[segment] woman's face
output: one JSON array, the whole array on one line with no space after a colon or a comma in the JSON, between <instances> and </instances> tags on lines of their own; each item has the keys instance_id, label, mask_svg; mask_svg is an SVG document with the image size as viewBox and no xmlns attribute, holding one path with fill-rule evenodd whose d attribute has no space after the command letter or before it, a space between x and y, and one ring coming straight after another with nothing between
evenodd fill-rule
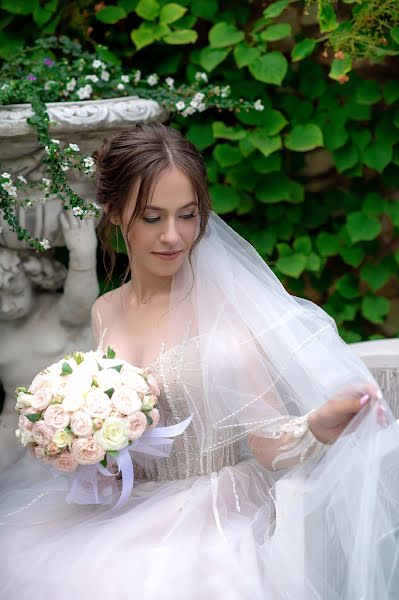
<instances>
[{"instance_id":1,"label":"woman's face","mask_svg":"<svg viewBox=\"0 0 399 600\"><path fill-rule=\"evenodd\" d=\"M132 189L132 194L122 218L121 228L124 237L131 249L132 254L131 260L135 268L146 270L157 276L171 276L177 272L188 254L195 240L199 220L198 205L195 191L190 180L186 174L174 167L162 172L155 186L152 197L149 201L143 214L136 219L128 231L128 224L136 202L138 184Z\"/></svg>"}]
</instances>

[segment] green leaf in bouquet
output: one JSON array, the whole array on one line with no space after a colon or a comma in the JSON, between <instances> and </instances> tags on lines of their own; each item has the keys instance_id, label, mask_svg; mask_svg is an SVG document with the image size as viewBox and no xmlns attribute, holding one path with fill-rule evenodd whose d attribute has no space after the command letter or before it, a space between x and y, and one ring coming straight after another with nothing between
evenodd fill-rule
<instances>
[{"instance_id":1,"label":"green leaf in bouquet","mask_svg":"<svg viewBox=\"0 0 399 600\"><path fill-rule=\"evenodd\" d=\"M96 377L94 375L92 378L92 387L99 387L98 381ZM103 368L99 369L102 370L102 369Z\"/></svg>"},{"instance_id":2,"label":"green leaf in bouquet","mask_svg":"<svg viewBox=\"0 0 399 600\"><path fill-rule=\"evenodd\" d=\"M119 451L107 451L107 455L108 454L113 457L117 457L119 453Z\"/></svg>"},{"instance_id":3,"label":"green leaf in bouquet","mask_svg":"<svg viewBox=\"0 0 399 600\"><path fill-rule=\"evenodd\" d=\"M38 412L40 413L28 414L25 415L27 419L31 421L32 423L36 422L40 420L42 415L42 412Z\"/></svg>"},{"instance_id":4,"label":"green leaf in bouquet","mask_svg":"<svg viewBox=\"0 0 399 600\"><path fill-rule=\"evenodd\" d=\"M74 353L73 357L78 366L80 364L84 361L84 359L82 353L78 352L76 353Z\"/></svg>"},{"instance_id":5,"label":"green leaf in bouquet","mask_svg":"<svg viewBox=\"0 0 399 600\"><path fill-rule=\"evenodd\" d=\"M106 389L105 394L109 396L109 398L111 398L113 393L114 393L115 389L113 388L111 388L107 390Z\"/></svg>"},{"instance_id":6,"label":"green leaf in bouquet","mask_svg":"<svg viewBox=\"0 0 399 600\"><path fill-rule=\"evenodd\" d=\"M100 461L100 463L105 469L107 466L107 461L106 456L104 459Z\"/></svg>"},{"instance_id":7,"label":"green leaf in bouquet","mask_svg":"<svg viewBox=\"0 0 399 600\"><path fill-rule=\"evenodd\" d=\"M15 391L15 394L23 393L27 393L29 394L32 392L29 392L27 388L22 386L23 387L17 387Z\"/></svg>"},{"instance_id":8,"label":"green leaf in bouquet","mask_svg":"<svg viewBox=\"0 0 399 600\"><path fill-rule=\"evenodd\" d=\"M113 359L115 358L116 354L114 350L109 346L108 346L107 350L107 354L106 358Z\"/></svg>"},{"instance_id":9,"label":"green leaf in bouquet","mask_svg":"<svg viewBox=\"0 0 399 600\"><path fill-rule=\"evenodd\" d=\"M115 370L119 373L120 373L123 366L124 365L116 365L110 368L116 369Z\"/></svg>"},{"instance_id":10,"label":"green leaf in bouquet","mask_svg":"<svg viewBox=\"0 0 399 600\"><path fill-rule=\"evenodd\" d=\"M71 427L67 426L69 427L65 427L64 430L66 433L72 433L72 431Z\"/></svg>"},{"instance_id":11,"label":"green leaf in bouquet","mask_svg":"<svg viewBox=\"0 0 399 600\"><path fill-rule=\"evenodd\" d=\"M145 414L147 421L147 423L149 426L153 424L153 421L152 417L150 417L146 412Z\"/></svg>"},{"instance_id":12,"label":"green leaf in bouquet","mask_svg":"<svg viewBox=\"0 0 399 600\"><path fill-rule=\"evenodd\" d=\"M73 368L68 364L70 363L64 362L62 366L61 376L64 376L69 375L73 373Z\"/></svg>"}]
</instances>

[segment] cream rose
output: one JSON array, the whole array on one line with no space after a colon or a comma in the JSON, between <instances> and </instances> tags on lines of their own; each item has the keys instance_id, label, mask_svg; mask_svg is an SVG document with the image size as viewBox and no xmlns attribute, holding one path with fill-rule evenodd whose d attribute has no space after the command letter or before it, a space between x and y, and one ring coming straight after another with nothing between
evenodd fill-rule
<instances>
[{"instance_id":1,"label":"cream rose","mask_svg":"<svg viewBox=\"0 0 399 600\"><path fill-rule=\"evenodd\" d=\"M141 410L141 400L136 391L133 389L123 385L112 394L112 404L115 409L124 415L129 415Z\"/></svg>"},{"instance_id":2,"label":"cream rose","mask_svg":"<svg viewBox=\"0 0 399 600\"><path fill-rule=\"evenodd\" d=\"M33 394L42 389L52 389L55 385L57 383L58 377L54 374L50 372L46 373L42 372L36 375L31 384L28 390Z\"/></svg>"},{"instance_id":3,"label":"cream rose","mask_svg":"<svg viewBox=\"0 0 399 600\"><path fill-rule=\"evenodd\" d=\"M63 405L59 405L50 405L45 411L43 415L44 422L51 427L55 429L63 429L69 425L70 421L70 416L68 412L66 412Z\"/></svg>"},{"instance_id":4,"label":"cream rose","mask_svg":"<svg viewBox=\"0 0 399 600\"><path fill-rule=\"evenodd\" d=\"M145 411L147 411L152 410L157 403L157 397L153 395L146 395L142 400L142 404L141 409Z\"/></svg>"},{"instance_id":5,"label":"cream rose","mask_svg":"<svg viewBox=\"0 0 399 600\"><path fill-rule=\"evenodd\" d=\"M121 450L129 444L128 430L125 420L115 417L110 417L104 420L102 428L94 433L94 438L98 444L104 448L104 450L117 451Z\"/></svg>"},{"instance_id":6,"label":"cream rose","mask_svg":"<svg viewBox=\"0 0 399 600\"><path fill-rule=\"evenodd\" d=\"M147 427L147 418L143 412L139 411L127 417L126 420L127 427L129 440L134 440L140 438L142 434L143 434Z\"/></svg>"},{"instance_id":7,"label":"cream rose","mask_svg":"<svg viewBox=\"0 0 399 600\"><path fill-rule=\"evenodd\" d=\"M27 393L23 392L20 392L17 396L16 407L14 408L19 409L21 409L30 407L31 405L32 394Z\"/></svg>"},{"instance_id":8,"label":"cream rose","mask_svg":"<svg viewBox=\"0 0 399 600\"><path fill-rule=\"evenodd\" d=\"M63 430L57 430L54 434L52 440L57 446L59 448L64 448L71 445L75 437L71 432Z\"/></svg>"},{"instance_id":9,"label":"cream rose","mask_svg":"<svg viewBox=\"0 0 399 600\"><path fill-rule=\"evenodd\" d=\"M152 410L148 412L148 416L153 419L153 423L147 427L147 430L151 430L156 428L159 422L160 418L160 414L158 410L159 409L153 408Z\"/></svg>"},{"instance_id":10,"label":"cream rose","mask_svg":"<svg viewBox=\"0 0 399 600\"><path fill-rule=\"evenodd\" d=\"M150 391L150 393L158 397L160 393L160 389L157 381L155 377L151 374L149 374L147 378L147 383L149 387Z\"/></svg>"},{"instance_id":11,"label":"cream rose","mask_svg":"<svg viewBox=\"0 0 399 600\"><path fill-rule=\"evenodd\" d=\"M104 369L99 372L97 376L97 382L100 388L104 391L106 391L112 388L116 390L121 384L121 377L120 373L116 370L111 368L112 369Z\"/></svg>"},{"instance_id":12,"label":"cream rose","mask_svg":"<svg viewBox=\"0 0 399 600\"><path fill-rule=\"evenodd\" d=\"M37 391L32 395L31 400L31 406L37 411L35 412L40 412L46 409L49 405L51 401L52 397L52 393L50 389L46 388L42 388Z\"/></svg>"},{"instance_id":13,"label":"cream rose","mask_svg":"<svg viewBox=\"0 0 399 600\"><path fill-rule=\"evenodd\" d=\"M98 389L94 389L88 393L84 401L84 411L94 418L97 417L104 419L110 415L111 409L111 401L109 397L102 391Z\"/></svg>"},{"instance_id":14,"label":"cream rose","mask_svg":"<svg viewBox=\"0 0 399 600\"><path fill-rule=\"evenodd\" d=\"M39 445L43 446L47 446L52 440L53 435L55 431L53 428L48 425L42 420L41 420L34 423L31 431L34 441Z\"/></svg>"},{"instance_id":15,"label":"cream rose","mask_svg":"<svg viewBox=\"0 0 399 600\"><path fill-rule=\"evenodd\" d=\"M76 411L71 417L70 426L73 433L77 436L81 437L85 437L89 435L93 432L93 422L90 416L86 412L82 411Z\"/></svg>"},{"instance_id":16,"label":"cream rose","mask_svg":"<svg viewBox=\"0 0 399 600\"><path fill-rule=\"evenodd\" d=\"M65 391L65 396L62 402L62 406L64 410L70 412L74 412L79 410L83 408L84 404L84 397L80 390L76 389L73 389L69 386Z\"/></svg>"},{"instance_id":17,"label":"cream rose","mask_svg":"<svg viewBox=\"0 0 399 600\"><path fill-rule=\"evenodd\" d=\"M121 381L124 386L129 387L141 394L146 394L149 392L149 388L142 374L129 368L121 370Z\"/></svg>"},{"instance_id":18,"label":"cream rose","mask_svg":"<svg viewBox=\"0 0 399 600\"><path fill-rule=\"evenodd\" d=\"M105 450L97 441L92 438L78 438L73 441L71 450L71 454L74 459L80 464L85 465L95 464L99 462L104 459L105 455Z\"/></svg>"},{"instance_id":19,"label":"cream rose","mask_svg":"<svg viewBox=\"0 0 399 600\"><path fill-rule=\"evenodd\" d=\"M53 466L57 469L63 471L70 472L75 471L79 464L73 456L67 451L65 450L53 460Z\"/></svg>"},{"instance_id":20,"label":"cream rose","mask_svg":"<svg viewBox=\"0 0 399 600\"><path fill-rule=\"evenodd\" d=\"M30 443L35 441L33 437L32 432L29 430L22 429L18 429L14 432L18 440L25 446Z\"/></svg>"}]
</instances>

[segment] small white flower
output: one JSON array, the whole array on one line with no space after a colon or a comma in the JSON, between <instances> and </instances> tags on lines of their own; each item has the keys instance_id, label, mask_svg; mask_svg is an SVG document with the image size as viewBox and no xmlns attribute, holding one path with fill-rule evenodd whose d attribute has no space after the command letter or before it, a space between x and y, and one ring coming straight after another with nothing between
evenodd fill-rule
<instances>
[{"instance_id":1,"label":"small white flower","mask_svg":"<svg viewBox=\"0 0 399 600\"><path fill-rule=\"evenodd\" d=\"M195 100L196 100L200 102L205 98L205 94L201 92L199 92L195 94L194 99Z\"/></svg>"},{"instance_id":2,"label":"small white flower","mask_svg":"<svg viewBox=\"0 0 399 600\"><path fill-rule=\"evenodd\" d=\"M158 75L154 73L150 75L149 75L147 79L147 81L148 85L153 86L157 84L159 79Z\"/></svg>"},{"instance_id":3,"label":"small white flower","mask_svg":"<svg viewBox=\"0 0 399 600\"><path fill-rule=\"evenodd\" d=\"M50 248L50 244L48 240L46 239L42 239L40 243L41 247L45 250L48 250Z\"/></svg>"},{"instance_id":4,"label":"small white flower","mask_svg":"<svg viewBox=\"0 0 399 600\"><path fill-rule=\"evenodd\" d=\"M62 163L60 166L61 170L65 172L66 171L68 171L70 167L69 166L67 163Z\"/></svg>"},{"instance_id":5,"label":"small white flower","mask_svg":"<svg viewBox=\"0 0 399 600\"><path fill-rule=\"evenodd\" d=\"M72 208L72 213L73 211L74 216L79 216L83 215L84 212L82 208L78 206Z\"/></svg>"},{"instance_id":6,"label":"small white flower","mask_svg":"<svg viewBox=\"0 0 399 600\"><path fill-rule=\"evenodd\" d=\"M181 113L183 117L185 117L189 115L191 115L195 113L195 109L193 107L189 106Z\"/></svg>"},{"instance_id":7,"label":"small white flower","mask_svg":"<svg viewBox=\"0 0 399 600\"><path fill-rule=\"evenodd\" d=\"M123 83L119 83L117 86L117 89L120 90L124 90L125 88L125 87Z\"/></svg>"},{"instance_id":8,"label":"small white flower","mask_svg":"<svg viewBox=\"0 0 399 600\"><path fill-rule=\"evenodd\" d=\"M229 96L231 92L231 89L229 85L226 86L225 86L221 89L221 93L220 94L222 98Z\"/></svg>"},{"instance_id":9,"label":"small white flower","mask_svg":"<svg viewBox=\"0 0 399 600\"><path fill-rule=\"evenodd\" d=\"M204 103L200 103L197 108L198 112L203 112L206 108L206 104Z\"/></svg>"},{"instance_id":10,"label":"small white flower","mask_svg":"<svg viewBox=\"0 0 399 600\"><path fill-rule=\"evenodd\" d=\"M100 75L100 78L104 81L109 81L110 76L108 71L104 70L103 70Z\"/></svg>"},{"instance_id":11,"label":"small white flower","mask_svg":"<svg viewBox=\"0 0 399 600\"><path fill-rule=\"evenodd\" d=\"M1 176L2 177L8 179L12 176L8 173L6 172L3 172Z\"/></svg>"},{"instance_id":12,"label":"small white flower","mask_svg":"<svg viewBox=\"0 0 399 600\"><path fill-rule=\"evenodd\" d=\"M83 100L84 99L90 98L91 95L93 90L92 91L92 86L89 84L87 84L81 88L78 89L77 92L78 97Z\"/></svg>"},{"instance_id":13,"label":"small white flower","mask_svg":"<svg viewBox=\"0 0 399 600\"><path fill-rule=\"evenodd\" d=\"M22 183L27 184L27 180L26 179L23 175L20 175L17 177Z\"/></svg>"},{"instance_id":14,"label":"small white flower","mask_svg":"<svg viewBox=\"0 0 399 600\"><path fill-rule=\"evenodd\" d=\"M97 59L92 62L92 67L95 69L105 69L106 67L105 63Z\"/></svg>"},{"instance_id":15,"label":"small white flower","mask_svg":"<svg viewBox=\"0 0 399 600\"><path fill-rule=\"evenodd\" d=\"M49 188L51 184L51 180L47 178L42 178L42 183L44 187Z\"/></svg>"},{"instance_id":16,"label":"small white flower","mask_svg":"<svg viewBox=\"0 0 399 600\"><path fill-rule=\"evenodd\" d=\"M254 109L258 111L263 111L264 109L264 105L262 104L260 99L258 99L254 104Z\"/></svg>"},{"instance_id":17,"label":"small white flower","mask_svg":"<svg viewBox=\"0 0 399 600\"><path fill-rule=\"evenodd\" d=\"M9 88L10 87L9 84L3 84L0 89L3 90L5 90Z\"/></svg>"},{"instance_id":18,"label":"small white flower","mask_svg":"<svg viewBox=\"0 0 399 600\"><path fill-rule=\"evenodd\" d=\"M44 88L45 90L49 90L52 86L53 85L56 83L54 80L50 80L46 82L45 81Z\"/></svg>"},{"instance_id":19,"label":"small white flower","mask_svg":"<svg viewBox=\"0 0 399 600\"><path fill-rule=\"evenodd\" d=\"M129 83L130 79L128 75L122 75L121 77L121 81L124 83Z\"/></svg>"},{"instance_id":20,"label":"small white flower","mask_svg":"<svg viewBox=\"0 0 399 600\"><path fill-rule=\"evenodd\" d=\"M79 152L80 150L79 146L77 144L71 143L69 144L69 148L75 152Z\"/></svg>"},{"instance_id":21,"label":"small white flower","mask_svg":"<svg viewBox=\"0 0 399 600\"><path fill-rule=\"evenodd\" d=\"M171 77L167 77L165 80L166 85L170 88L173 88L174 86L174 79Z\"/></svg>"},{"instance_id":22,"label":"small white flower","mask_svg":"<svg viewBox=\"0 0 399 600\"><path fill-rule=\"evenodd\" d=\"M141 72L140 70L136 70L134 77L134 83L137 84L141 79Z\"/></svg>"},{"instance_id":23,"label":"small white flower","mask_svg":"<svg viewBox=\"0 0 399 600\"><path fill-rule=\"evenodd\" d=\"M199 106L200 102L194 98L190 103L190 106L195 109Z\"/></svg>"},{"instance_id":24,"label":"small white flower","mask_svg":"<svg viewBox=\"0 0 399 600\"><path fill-rule=\"evenodd\" d=\"M51 151L49 147L47 146L45 146L45 151L49 156L51 153Z\"/></svg>"},{"instance_id":25,"label":"small white flower","mask_svg":"<svg viewBox=\"0 0 399 600\"><path fill-rule=\"evenodd\" d=\"M85 157L83 160L84 169L86 173L92 173L94 170L94 161L92 157Z\"/></svg>"},{"instance_id":26,"label":"small white flower","mask_svg":"<svg viewBox=\"0 0 399 600\"><path fill-rule=\"evenodd\" d=\"M175 105L177 110L180 111L181 111L185 108L185 104L184 101L178 101Z\"/></svg>"},{"instance_id":27,"label":"small white flower","mask_svg":"<svg viewBox=\"0 0 399 600\"><path fill-rule=\"evenodd\" d=\"M60 145L60 140L56 139L51 139L51 142L58 145L59 143Z\"/></svg>"},{"instance_id":28,"label":"small white flower","mask_svg":"<svg viewBox=\"0 0 399 600\"><path fill-rule=\"evenodd\" d=\"M97 83L99 80L98 76L94 74L93 75L89 75L85 76L85 79L94 82L92 83Z\"/></svg>"},{"instance_id":29,"label":"small white flower","mask_svg":"<svg viewBox=\"0 0 399 600\"><path fill-rule=\"evenodd\" d=\"M71 78L73 79L69 80L66 86L66 90L69 92L72 92L76 88L77 82L75 78Z\"/></svg>"},{"instance_id":30,"label":"small white flower","mask_svg":"<svg viewBox=\"0 0 399 600\"><path fill-rule=\"evenodd\" d=\"M208 78L205 72L196 72L195 77L196 80L199 81L201 80L205 82L206 83L208 82Z\"/></svg>"},{"instance_id":31,"label":"small white flower","mask_svg":"<svg viewBox=\"0 0 399 600\"><path fill-rule=\"evenodd\" d=\"M13 185L11 181L7 181L9 182L2 183L1 186L10 196L15 197L17 196L17 188Z\"/></svg>"}]
</instances>

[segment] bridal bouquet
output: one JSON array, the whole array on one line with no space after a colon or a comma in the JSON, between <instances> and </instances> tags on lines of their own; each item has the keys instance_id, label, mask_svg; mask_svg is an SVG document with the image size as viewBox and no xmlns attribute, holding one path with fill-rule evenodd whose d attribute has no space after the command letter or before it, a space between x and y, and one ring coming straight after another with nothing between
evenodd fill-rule
<instances>
[{"instance_id":1,"label":"bridal bouquet","mask_svg":"<svg viewBox=\"0 0 399 600\"><path fill-rule=\"evenodd\" d=\"M70 490L66 500L81 503L106 503L99 500L99 480L122 473L123 487L118 505L126 500L133 486L133 466L129 451L154 456L168 456L173 442L169 438L183 432L191 421L191 417L174 426L156 428L160 416L156 405L160 392L155 378L150 372L133 366L124 360L117 359L113 350L109 347L106 354L95 352L77 352L53 364L36 375L29 388L16 388L16 409L19 413L19 427L16 431L16 435L23 445L28 447L35 457L55 470L54 474L72 474Z\"/></svg>"}]
</instances>

